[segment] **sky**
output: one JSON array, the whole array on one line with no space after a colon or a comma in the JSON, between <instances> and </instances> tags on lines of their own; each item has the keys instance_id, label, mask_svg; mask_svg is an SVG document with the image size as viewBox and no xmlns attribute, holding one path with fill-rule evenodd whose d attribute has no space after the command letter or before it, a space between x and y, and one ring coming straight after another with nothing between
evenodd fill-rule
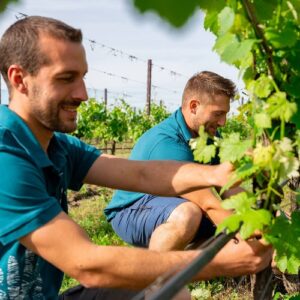
<instances>
[{"instance_id":1,"label":"sky","mask_svg":"<svg viewBox=\"0 0 300 300\"><path fill-rule=\"evenodd\" d=\"M183 29L175 29L152 13L140 14L128 0L79 0L75 1L67 0L20 0L19 4L10 4L4 13L0 15L0 35L2 35L8 26L16 21L22 14L47 16L59 19L73 26L82 29L89 68L86 78L86 84L90 97L95 97L98 101L103 101L104 89L108 90L108 104L113 105L117 99L122 98L133 107L141 108L145 107L146 97L147 63L148 59L153 59L151 99L158 104L162 100L171 113L180 105L182 92L187 80L196 72L207 70L215 72L234 81L239 86L243 86L238 78L238 70L233 67L221 62L218 55L212 51L214 40L213 34L204 30L203 25L203 15L199 10ZM6 87L2 79L2 103L7 102Z\"/></svg>"}]
</instances>

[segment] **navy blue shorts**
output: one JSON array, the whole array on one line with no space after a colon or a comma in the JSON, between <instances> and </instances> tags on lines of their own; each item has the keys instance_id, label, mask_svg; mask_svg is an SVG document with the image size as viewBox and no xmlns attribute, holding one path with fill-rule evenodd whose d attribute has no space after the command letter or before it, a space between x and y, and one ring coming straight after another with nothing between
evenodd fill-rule
<instances>
[{"instance_id":1,"label":"navy blue shorts","mask_svg":"<svg viewBox=\"0 0 300 300\"><path fill-rule=\"evenodd\" d=\"M177 197L162 197L150 195L145 195L130 206L125 208L117 213L111 222L114 231L126 242L133 245L141 247L148 247L151 236L156 227L166 222L173 210L179 205L188 201L185 199ZM205 217L203 217L195 239L199 237L203 238L207 238L213 235L215 231L215 228L211 221Z\"/></svg>"}]
</instances>

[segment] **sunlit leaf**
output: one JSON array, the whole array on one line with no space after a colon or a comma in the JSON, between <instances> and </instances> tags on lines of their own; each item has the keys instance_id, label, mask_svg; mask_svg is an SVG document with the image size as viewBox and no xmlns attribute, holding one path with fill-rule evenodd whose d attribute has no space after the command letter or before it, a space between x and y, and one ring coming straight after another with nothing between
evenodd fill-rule
<instances>
[{"instance_id":1,"label":"sunlit leaf","mask_svg":"<svg viewBox=\"0 0 300 300\"><path fill-rule=\"evenodd\" d=\"M240 137L239 133L232 133L225 138L221 141L220 152L219 157L220 155L221 162L229 161L233 163L243 157L246 151L250 148L252 144L252 140L241 140Z\"/></svg>"},{"instance_id":2,"label":"sunlit leaf","mask_svg":"<svg viewBox=\"0 0 300 300\"><path fill-rule=\"evenodd\" d=\"M229 7L226 7L219 13L218 18L218 22L219 34L222 35L229 31L229 30L232 26L234 22L235 15L233 10Z\"/></svg>"},{"instance_id":3,"label":"sunlit leaf","mask_svg":"<svg viewBox=\"0 0 300 300\"><path fill-rule=\"evenodd\" d=\"M271 128L272 126L271 118L270 117L267 113L263 112L262 113L258 113L254 115L254 117L255 125L259 128Z\"/></svg>"},{"instance_id":4,"label":"sunlit leaf","mask_svg":"<svg viewBox=\"0 0 300 300\"><path fill-rule=\"evenodd\" d=\"M166 0L162 1L158 0L133 0L135 7L142 13L152 11L157 13L162 18L166 20L176 27L180 27L184 25L187 21L195 12L199 7L199 0L190 0L185 2L184 4L180 1Z\"/></svg>"}]
</instances>

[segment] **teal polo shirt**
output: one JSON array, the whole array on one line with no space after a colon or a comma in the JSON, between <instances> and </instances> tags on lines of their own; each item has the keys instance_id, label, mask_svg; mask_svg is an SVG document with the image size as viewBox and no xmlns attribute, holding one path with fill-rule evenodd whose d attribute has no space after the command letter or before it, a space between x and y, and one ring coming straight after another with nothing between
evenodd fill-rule
<instances>
[{"instance_id":1,"label":"teal polo shirt","mask_svg":"<svg viewBox=\"0 0 300 300\"><path fill-rule=\"evenodd\" d=\"M143 134L134 147L129 158L135 160L168 160L187 161L191 162L194 161L193 154L189 146L189 140L193 137L187 126L182 113L181 108L179 108L169 117ZM129 192L120 190L117 190L114 195L111 201L104 211L109 221L114 217L117 212L130 205L145 195L142 193Z\"/></svg>"},{"instance_id":2,"label":"teal polo shirt","mask_svg":"<svg viewBox=\"0 0 300 300\"><path fill-rule=\"evenodd\" d=\"M82 185L83 180L91 166L100 154L98 150L85 144L76 138L56 132L50 142L47 155L43 150L30 129L19 116L8 108L0 105L0 172L1 176L0 185L0 299L57 299L63 277L63 273L55 267L20 244L19 239L42 226L51 220L62 211L67 212L67 189L79 190Z\"/></svg>"}]
</instances>

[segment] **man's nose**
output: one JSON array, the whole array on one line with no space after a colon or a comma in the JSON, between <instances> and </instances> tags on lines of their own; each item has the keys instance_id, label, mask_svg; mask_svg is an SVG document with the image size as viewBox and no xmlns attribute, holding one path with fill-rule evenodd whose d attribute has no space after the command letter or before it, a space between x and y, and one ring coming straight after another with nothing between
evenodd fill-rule
<instances>
[{"instance_id":1,"label":"man's nose","mask_svg":"<svg viewBox=\"0 0 300 300\"><path fill-rule=\"evenodd\" d=\"M226 122L226 114L225 116L220 118L218 121L218 125L221 126L225 126Z\"/></svg>"},{"instance_id":2,"label":"man's nose","mask_svg":"<svg viewBox=\"0 0 300 300\"><path fill-rule=\"evenodd\" d=\"M84 80L80 80L77 84L74 90L73 91L72 98L81 101L86 101L88 98L88 96Z\"/></svg>"}]
</instances>

